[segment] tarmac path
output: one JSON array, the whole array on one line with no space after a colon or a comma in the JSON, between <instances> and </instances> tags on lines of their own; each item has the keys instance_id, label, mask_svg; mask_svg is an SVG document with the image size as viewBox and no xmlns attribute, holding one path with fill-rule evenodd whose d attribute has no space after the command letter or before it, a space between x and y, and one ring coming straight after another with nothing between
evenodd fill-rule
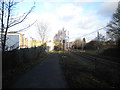
<instances>
[{"instance_id":1,"label":"tarmac path","mask_svg":"<svg viewBox=\"0 0 120 90\"><path fill-rule=\"evenodd\" d=\"M36 66L32 69L20 76L13 85L12 88L68 88L68 85L66 81L60 66L59 62L59 58L57 54L55 53L51 53L46 60L45 60Z\"/></svg>"}]
</instances>

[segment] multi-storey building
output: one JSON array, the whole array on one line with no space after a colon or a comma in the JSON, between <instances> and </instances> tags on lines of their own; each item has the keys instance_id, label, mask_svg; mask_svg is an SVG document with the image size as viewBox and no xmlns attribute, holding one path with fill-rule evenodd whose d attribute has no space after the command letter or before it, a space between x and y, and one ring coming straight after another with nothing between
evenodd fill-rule
<instances>
[{"instance_id":1,"label":"multi-storey building","mask_svg":"<svg viewBox=\"0 0 120 90\"><path fill-rule=\"evenodd\" d=\"M28 45L28 41L24 36L24 34L13 32L8 32L6 38L6 43L5 50L8 51L15 49L26 48Z\"/></svg>"},{"instance_id":2,"label":"multi-storey building","mask_svg":"<svg viewBox=\"0 0 120 90\"><path fill-rule=\"evenodd\" d=\"M29 40L23 36L25 35L20 33L14 32L9 32L7 33L6 44L6 48L5 46L6 51L9 51L15 49L26 48L37 47L42 45L43 44L42 41L34 40ZM0 47L1 49L1 45L0 43Z\"/></svg>"}]
</instances>

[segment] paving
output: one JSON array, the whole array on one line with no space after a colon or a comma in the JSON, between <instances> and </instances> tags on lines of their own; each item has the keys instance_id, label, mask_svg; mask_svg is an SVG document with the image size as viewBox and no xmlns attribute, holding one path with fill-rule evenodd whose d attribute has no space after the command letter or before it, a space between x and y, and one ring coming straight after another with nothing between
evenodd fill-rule
<instances>
[{"instance_id":1,"label":"paving","mask_svg":"<svg viewBox=\"0 0 120 90\"><path fill-rule=\"evenodd\" d=\"M12 87L13 88L68 88L68 85L66 81L62 70L59 63L59 59L58 54L54 53L51 53L46 60L45 60L41 63L36 66L32 69L28 71L19 77L15 82Z\"/></svg>"}]
</instances>

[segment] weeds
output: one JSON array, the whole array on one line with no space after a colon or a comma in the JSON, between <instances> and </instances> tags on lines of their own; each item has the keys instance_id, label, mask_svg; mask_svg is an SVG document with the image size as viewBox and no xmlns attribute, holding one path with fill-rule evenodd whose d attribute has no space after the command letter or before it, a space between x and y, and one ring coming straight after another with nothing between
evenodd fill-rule
<instances>
[{"instance_id":1,"label":"weeds","mask_svg":"<svg viewBox=\"0 0 120 90\"><path fill-rule=\"evenodd\" d=\"M77 59L66 52L67 53L59 53L61 60L60 58L60 63L63 70L66 78L70 87L73 88L112 88L108 83L103 80L100 79L94 75L94 71L95 71L94 65L89 64L88 62L88 64L82 63L87 61L80 62L83 60L78 59ZM62 57L65 56L67 57Z\"/></svg>"}]
</instances>

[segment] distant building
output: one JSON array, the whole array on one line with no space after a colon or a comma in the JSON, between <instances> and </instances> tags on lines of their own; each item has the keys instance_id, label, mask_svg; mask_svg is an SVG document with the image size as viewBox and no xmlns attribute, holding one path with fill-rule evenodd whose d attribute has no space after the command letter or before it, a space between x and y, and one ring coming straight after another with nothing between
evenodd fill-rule
<instances>
[{"instance_id":1,"label":"distant building","mask_svg":"<svg viewBox=\"0 0 120 90\"><path fill-rule=\"evenodd\" d=\"M42 41L34 40L28 40L27 48L28 46L28 48L33 47L38 47L42 45L43 44Z\"/></svg>"},{"instance_id":2,"label":"distant building","mask_svg":"<svg viewBox=\"0 0 120 90\"><path fill-rule=\"evenodd\" d=\"M54 46L54 42L50 41L49 40L46 44L47 48L47 51L49 51L53 50L55 45Z\"/></svg>"},{"instance_id":3,"label":"distant building","mask_svg":"<svg viewBox=\"0 0 120 90\"><path fill-rule=\"evenodd\" d=\"M28 48L28 42L27 38L23 38L26 40L24 40L24 44L25 48Z\"/></svg>"},{"instance_id":4,"label":"distant building","mask_svg":"<svg viewBox=\"0 0 120 90\"><path fill-rule=\"evenodd\" d=\"M24 36L24 34L13 32L8 32L6 38L6 45L5 50L8 51L15 49L26 48L28 45L28 41Z\"/></svg>"},{"instance_id":5,"label":"distant building","mask_svg":"<svg viewBox=\"0 0 120 90\"><path fill-rule=\"evenodd\" d=\"M6 51L10 51L14 49L26 48L37 47L42 45L43 44L42 41L34 40L29 40L23 36L25 35L20 33L14 32L8 32L6 38L6 45L5 49ZM0 49L1 47L1 42L0 44Z\"/></svg>"}]
</instances>

